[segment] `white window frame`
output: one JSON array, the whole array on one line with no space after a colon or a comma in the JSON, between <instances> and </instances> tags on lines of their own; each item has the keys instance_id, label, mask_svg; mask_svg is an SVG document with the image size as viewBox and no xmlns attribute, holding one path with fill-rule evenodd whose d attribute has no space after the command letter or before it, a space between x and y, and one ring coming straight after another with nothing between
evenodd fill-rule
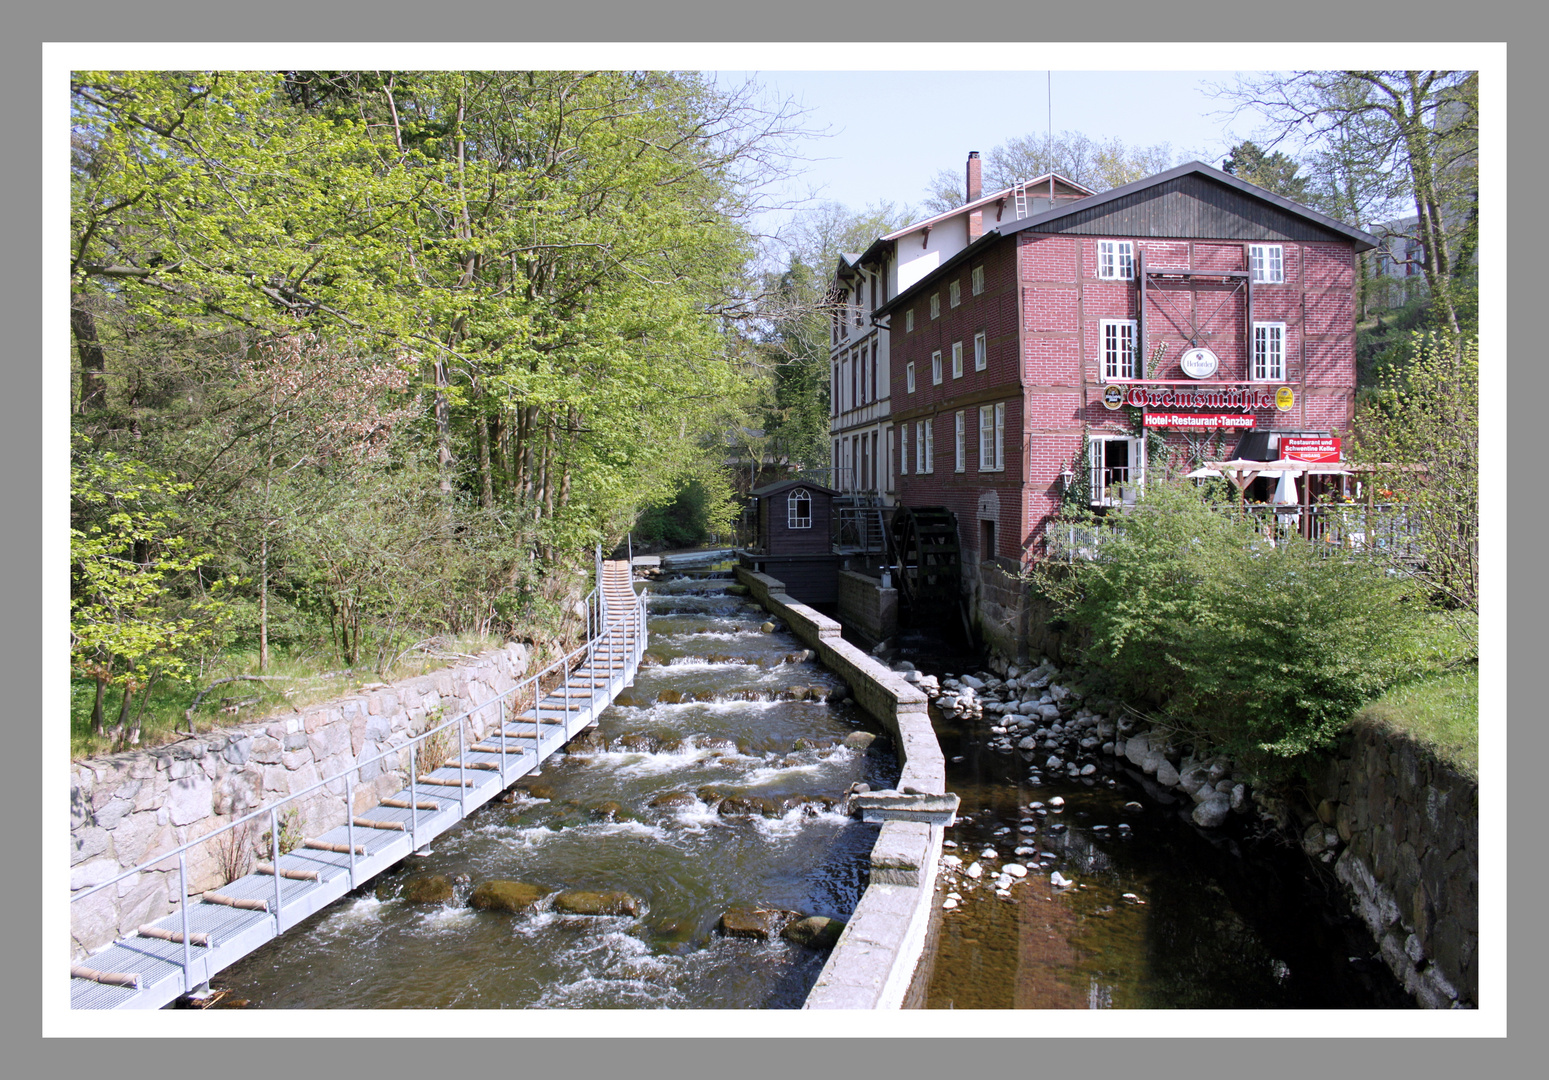
<instances>
[{"instance_id":1,"label":"white window frame","mask_svg":"<svg viewBox=\"0 0 1549 1080\"><path fill-rule=\"evenodd\" d=\"M979 406L979 472L1004 472L1004 451L1005 403Z\"/></svg>"},{"instance_id":2,"label":"white window frame","mask_svg":"<svg viewBox=\"0 0 1549 1080\"><path fill-rule=\"evenodd\" d=\"M1105 320L1099 320L1099 353L1100 369L1103 382L1131 380L1139 377L1137 361L1136 337L1138 330L1137 320Z\"/></svg>"},{"instance_id":3,"label":"white window frame","mask_svg":"<svg viewBox=\"0 0 1549 1080\"><path fill-rule=\"evenodd\" d=\"M1097 278L1105 280L1133 280L1134 242L1129 240L1097 240Z\"/></svg>"},{"instance_id":4,"label":"white window frame","mask_svg":"<svg viewBox=\"0 0 1549 1080\"><path fill-rule=\"evenodd\" d=\"M1282 382L1286 380L1286 324L1282 322L1254 322L1250 379L1256 382ZM1267 350L1261 347L1271 343L1274 347Z\"/></svg>"},{"instance_id":5,"label":"white window frame","mask_svg":"<svg viewBox=\"0 0 1549 1080\"><path fill-rule=\"evenodd\" d=\"M974 343L974 371L984 371L987 367L987 345L985 332L981 331L975 334Z\"/></svg>"},{"instance_id":6,"label":"white window frame","mask_svg":"<svg viewBox=\"0 0 1549 1080\"><path fill-rule=\"evenodd\" d=\"M955 280L949 283L949 306L954 309L961 304L961 281Z\"/></svg>"},{"instance_id":7,"label":"white window frame","mask_svg":"<svg viewBox=\"0 0 1549 1080\"><path fill-rule=\"evenodd\" d=\"M909 465L908 435L909 427L907 423L899 424L898 431L899 461L899 472L901 476L910 474Z\"/></svg>"},{"instance_id":8,"label":"white window frame","mask_svg":"<svg viewBox=\"0 0 1549 1080\"><path fill-rule=\"evenodd\" d=\"M966 419L964 410L958 410L955 414L955 472L960 473L965 472L966 453Z\"/></svg>"},{"instance_id":9,"label":"white window frame","mask_svg":"<svg viewBox=\"0 0 1549 1080\"><path fill-rule=\"evenodd\" d=\"M811 494L804 488L797 488L789 493L787 498L788 512L788 529L811 529L813 524L812 499ZM805 518L799 516L797 510L798 503L805 503L806 509L806 514Z\"/></svg>"},{"instance_id":10,"label":"white window frame","mask_svg":"<svg viewBox=\"0 0 1549 1080\"><path fill-rule=\"evenodd\" d=\"M905 332L912 332L914 328L914 310L912 307L906 311L906 319Z\"/></svg>"},{"instance_id":11,"label":"white window frame","mask_svg":"<svg viewBox=\"0 0 1549 1080\"><path fill-rule=\"evenodd\" d=\"M928 474L933 473L933 421L929 420L916 421L916 445L915 450L916 474Z\"/></svg>"},{"instance_id":12,"label":"white window frame","mask_svg":"<svg viewBox=\"0 0 1549 1080\"><path fill-rule=\"evenodd\" d=\"M973 295L979 295L983 293L985 284L984 273L984 267L981 265L972 268L971 273L971 290Z\"/></svg>"},{"instance_id":13,"label":"white window frame","mask_svg":"<svg viewBox=\"0 0 1549 1080\"><path fill-rule=\"evenodd\" d=\"M932 385L937 386L941 385L943 380L942 353L938 350L932 353Z\"/></svg>"},{"instance_id":14,"label":"white window frame","mask_svg":"<svg viewBox=\"0 0 1549 1080\"><path fill-rule=\"evenodd\" d=\"M1145 439L1132 437L1094 436L1088 439L1089 485L1091 506L1124 505L1133 503L1145 486L1146 474ZM1129 444L1128 456L1131 463L1127 468L1128 477L1117 480L1114 485L1119 489L1112 494L1104 490L1103 445L1109 442L1125 442Z\"/></svg>"},{"instance_id":15,"label":"white window frame","mask_svg":"<svg viewBox=\"0 0 1549 1080\"><path fill-rule=\"evenodd\" d=\"M933 321L938 318L940 314L940 292L933 294L930 298L930 317Z\"/></svg>"},{"instance_id":16,"label":"white window frame","mask_svg":"<svg viewBox=\"0 0 1549 1080\"><path fill-rule=\"evenodd\" d=\"M1253 283L1276 284L1285 282L1283 245L1277 244L1249 245L1251 279Z\"/></svg>"},{"instance_id":17,"label":"white window frame","mask_svg":"<svg viewBox=\"0 0 1549 1080\"><path fill-rule=\"evenodd\" d=\"M911 361L906 364L906 388L908 393L914 393L916 389L915 362Z\"/></svg>"},{"instance_id":18,"label":"white window frame","mask_svg":"<svg viewBox=\"0 0 1549 1080\"><path fill-rule=\"evenodd\" d=\"M961 378L963 374L963 350L961 340L953 343L951 348L952 362L952 377L955 379Z\"/></svg>"}]
</instances>

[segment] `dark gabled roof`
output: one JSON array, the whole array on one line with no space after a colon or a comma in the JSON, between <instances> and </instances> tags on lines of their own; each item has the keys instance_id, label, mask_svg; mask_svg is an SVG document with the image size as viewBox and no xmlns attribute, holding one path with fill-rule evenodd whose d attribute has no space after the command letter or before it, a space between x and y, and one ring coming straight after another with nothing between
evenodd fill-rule
<instances>
[{"instance_id":1,"label":"dark gabled roof","mask_svg":"<svg viewBox=\"0 0 1549 1080\"><path fill-rule=\"evenodd\" d=\"M989 230L908 288L882 304L872 313L874 318L889 313L933 285L949 271L981 253L985 247L1015 233L1029 229L1047 232L1078 231L1080 223L1090 220L1104 221L1104 211L1117 212L1159 189L1175 188L1190 180L1205 184L1212 184L1267 205L1278 218L1306 223L1310 233L1350 241L1357 252L1379 246L1379 238L1196 161L1186 164L1100 194L1068 202L1038 214ZM1139 235L1094 226L1090 231L1116 236Z\"/></svg>"},{"instance_id":2,"label":"dark gabled roof","mask_svg":"<svg viewBox=\"0 0 1549 1080\"><path fill-rule=\"evenodd\" d=\"M750 490L749 495L761 497L777 493L788 488L803 487L833 496L841 494L836 490L806 479L794 478L775 482Z\"/></svg>"},{"instance_id":3,"label":"dark gabled roof","mask_svg":"<svg viewBox=\"0 0 1549 1080\"><path fill-rule=\"evenodd\" d=\"M1378 246L1378 238L1294 201L1275 194L1197 161L1193 161L1111 190L1068 203L997 229L1002 236L1028 229L1048 231L1048 225L1074 217L1092 217L1105 208L1115 209L1136 195L1148 193L1188 177L1200 177L1271 206L1292 217L1301 219L1352 242L1358 252Z\"/></svg>"}]
</instances>

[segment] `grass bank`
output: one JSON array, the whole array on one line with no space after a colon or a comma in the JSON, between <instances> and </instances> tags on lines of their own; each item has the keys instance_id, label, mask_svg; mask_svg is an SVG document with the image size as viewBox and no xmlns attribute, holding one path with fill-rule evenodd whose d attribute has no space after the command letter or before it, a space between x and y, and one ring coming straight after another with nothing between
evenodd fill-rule
<instances>
[{"instance_id":1,"label":"grass bank","mask_svg":"<svg viewBox=\"0 0 1549 1080\"><path fill-rule=\"evenodd\" d=\"M232 651L191 684L168 680L158 682L147 696L137 695L131 705L130 724L142 709L139 748L167 744L188 731L188 711L197 696L200 700L191 717L196 731L251 722L352 694L371 684L412 677L467 661L500 644L503 638L468 635L433 639L395 659L387 677L370 668L338 668L336 659L317 652L275 653L268 668L260 676L256 651ZM71 761L79 760L126 749L114 732L123 691L109 687L103 702L104 735L93 732L91 719L96 689L94 680L76 677L71 679Z\"/></svg>"},{"instance_id":2,"label":"grass bank","mask_svg":"<svg viewBox=\"0 0 1549 1080\"><path fill-rule=\"evenodd\" d=\"M1468 664L1430 675L1392 690L1358 712L1353 724L1404 734L1445 764L1478 782L1478 664Z\"/></svg>"}]
</instances>

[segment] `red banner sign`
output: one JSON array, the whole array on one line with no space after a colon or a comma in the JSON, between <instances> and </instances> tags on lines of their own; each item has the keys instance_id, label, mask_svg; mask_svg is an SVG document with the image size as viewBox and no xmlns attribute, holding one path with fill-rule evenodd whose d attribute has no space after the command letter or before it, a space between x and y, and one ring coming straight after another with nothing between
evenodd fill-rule
<instances>
[{"instance_id":1,"label":"red banner sign","mask_svg":"<svg viewBox=\"0 0 1549 1080\"><path fill-rule=\"evenodd\" d=\"M1276 388L1259 386L1176 387L1131 385L1124 394L1124 404L1131 406L1170 409L1232 409L1247 410L1276 408Z\"/></svg>"},{"instance_id":2,"label":"red banner sign","mask_svg":"<svg viewBox=\"0 0 1549 1080\"><path fill-rule=\"evenodd\" d=\"M1191 429L1201 430L1225 428L1234 429L1254 428L1256 424L1256 417L1250 414L1193 414L1164 412L1164 413L1144 413L1144 426L1148 428Z\"/></svg>"},{"instance_id":3,"label":"red banner sign","mask_svg":"<svg viewBox=\"0 0 1549 1080\"><path fill-rule=\"evenodd\" d=\"M1335 437L1284 436L1280 441L1280 456L1284 459L1318 463L1338 463L1341 459L1341 438Z\"/></svg>"}]
</instances>

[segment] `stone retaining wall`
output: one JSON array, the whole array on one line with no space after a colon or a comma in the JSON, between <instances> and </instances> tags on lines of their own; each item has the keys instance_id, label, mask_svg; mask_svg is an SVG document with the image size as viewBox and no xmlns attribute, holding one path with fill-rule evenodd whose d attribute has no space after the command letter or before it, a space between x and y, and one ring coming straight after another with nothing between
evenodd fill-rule
<instances>
[{"instance_id":1,"label":"stone retaining wall","mask_svg":"<svg viewBox=\"0 0 1549 1080\"><path fill-rule=\"evenodd\" d=\"M415 734L486 702L515 685L528 672L527 646L513 643L463 665L390 684L376 684L358 694L279 717L187 737L165 746L74 763L71 772L71 890L85 890L226 824L248 812L335 776L341 778L282 811L282 835L288 827L312 837L345 822L344 776L359 760L403 745ZM176 910L177 860L169 859L163 867L141 873L72 905L72 945L77 958ZM360 769L355 788L356 813L393 794L406 783L407 755L394 754ZM220 866L224 837L188 851L189 890L198 893L226 883ZM468 736L474 741L495 725L498 710L489 708L469 719ZM254 823L248 843L267 831L267 823Z\"/></svg>"},{"instance_id":2,"label":"stone retaining wall","mask_svg":"<svg viewBox=\"0 0 1549 1080\"><path fill-rule=\"evenodd\" d=\"M841 619L872 644L878 643L894 636L898 629L898 592L894 588L882 588L879 579L857 572L843 570L838 573L838 608Z\"/></svg>"},{"instance_id":3,"label":"stone retaining wall","mask_svg":"<svg viewBox=\"0 0 1549 1080\"><path fill-rule=\"evenodd\" d=\"M1309 806L1274 806L1282 825L1300 829L1303 849L1319 859L1338 851L1333 872L1350 890L1353 907L1370 930L1388 966L1421 1005L1434 1008L1478 1005L1478 785L1435 760L1403 736L1362 728L1345 734L1320 774L1309 784Z\"/></svg>"},{"instance_id":4,"label":"stone retaining wall","mask_svg":"<svg viewBox=\"0 0 1549 1080\"><path fill-rule=\"evenodd\" d=\"M803 1007L810 1009L890 1009L902 1006L923 952L933 904L936 872L942 849L943 827L914 821L885 821L872 850L870 881ZM945 792L945 760L927 714L928 699L922 691L841 637L839 623L786 596L779 580L738 567L737 577L765 609L781 618L796 637L814 649L820 661L847 680L858 703L887 728L895 739L901 766L898 789L939 795Z\"/></svg>"}]
</instances>

